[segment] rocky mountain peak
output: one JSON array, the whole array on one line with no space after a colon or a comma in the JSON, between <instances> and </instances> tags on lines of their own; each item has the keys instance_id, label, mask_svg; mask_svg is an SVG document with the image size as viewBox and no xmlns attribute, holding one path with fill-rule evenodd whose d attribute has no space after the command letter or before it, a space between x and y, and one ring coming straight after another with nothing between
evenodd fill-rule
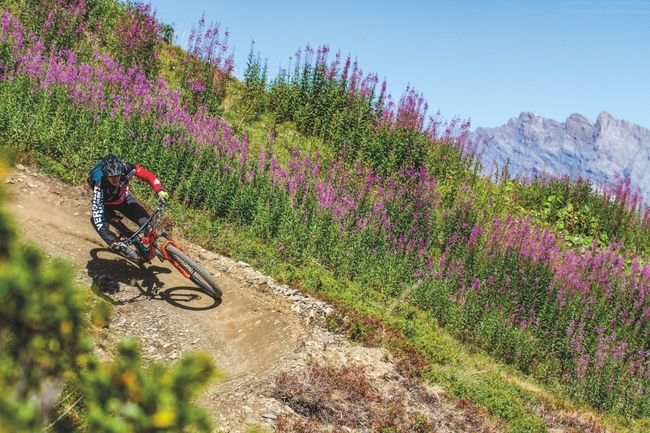
<instances>
[{"instance_id":1,"label":"rocky mountain peak","mask_svg":"<svg viewBox=\"0 0 650 433\"><path fill-rule=\"evenodd\" d=\"M483 153L482 160L485 172L491 172L498 168L501 169L508 160L510 173L529 176L537 172L543 172L553 175L564 175L589 177L597 187L612 181L616 175L629 178L633 187L639 187L644 194L650 192L650 130L617 118L605 111L601 111L594 122L582 115L575 113L570 115L563 123L541 117L532 112L523 112L516 118L511 118L506 125L495 128L478 128L469 136L473 140L488 139L488 144Z\"/></svg>"},{"instance_id":2,"label":"rocky mountain peak","mask_svg":"<svg viewBox=\"0 0 650 433\"><path fill-rule=\"evenodd\" d=\"M596 122L600 127L601 131L604 131L612 127L618 126L620 123L620 121L605 111L601 111L598 116Z\"/></svg>"},{"instance_id":3,"label":"rocky mountain peak","mask_svg":"<svg viewBox=\"0 0 650 433\"><path fill-rule=\"evenodd\" d=\"M565 128L568 134L576 140L583 142L589 142L593 141L595 133L595 124L585 117L579 114L571 114L565 123Z\"/></svg>"},{"instance_id":4,"label":"rocky mountain peak","mask_svg":"<svg viewBox=\"0 0 650 433\"><path fill-rule=\"evenodd\" d=\"M519 117L519 120L522 122L534 123L535 121L540 119L540 118L536 113L530 112L522 112Z\"/></svg>"}]
</instances>

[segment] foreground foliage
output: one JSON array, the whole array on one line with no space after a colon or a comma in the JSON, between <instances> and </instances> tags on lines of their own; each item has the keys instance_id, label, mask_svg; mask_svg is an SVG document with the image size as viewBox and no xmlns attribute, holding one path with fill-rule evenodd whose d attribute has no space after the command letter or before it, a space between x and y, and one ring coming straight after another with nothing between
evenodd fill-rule
<instances>
[{"instance_id":1,"label":"foreground foliage","mask_svg":"<svg viewBox=\"0 0 650 433\"><path fill-rule=\"evenodd\" d=\"M211 358L203 355L187 356L174 367L155 364L143 369L138 348L133 342L124 342L118 347L115 362L101 363L97 361L88 331L87 304L83 290L72 282L73 270L65 262L48 260L34 247L21 244L6 213L0 210L0 357L0 432L14 432L69 431L93 432L180 431L190 426L196 431L213 431L210 416L192 404L192 399L215 374ZM0 203L5 201L0 190Z\"/></svg>"}]
</instances>

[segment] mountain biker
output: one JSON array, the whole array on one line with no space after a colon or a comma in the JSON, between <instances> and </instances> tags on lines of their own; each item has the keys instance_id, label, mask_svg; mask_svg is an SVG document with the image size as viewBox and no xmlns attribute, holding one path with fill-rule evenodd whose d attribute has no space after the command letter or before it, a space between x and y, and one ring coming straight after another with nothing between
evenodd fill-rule
<instances>
[{"instance_id":1,"label":"mountain biker","mask_svg":"<svg viewBox=\"0 0 650 433\"><path fill-rule=\"evenodd\" d=\"M161 203L165 204L169 196L155 174L136 164L125 163L118 157L112 154L106 156L93 167L89 174L88 182L93 190L91 223L102 238L113 251L129 258L133 259L137 257L136 253L117 240L116 236L109 230L109 221L115 216L115 211L118 211L127 218L140 226L144 224L149 217L148 213L144 208L133 196L130 192L129 183L133 176L148 182L157 194Z\"/></svg>"}]
</instances>

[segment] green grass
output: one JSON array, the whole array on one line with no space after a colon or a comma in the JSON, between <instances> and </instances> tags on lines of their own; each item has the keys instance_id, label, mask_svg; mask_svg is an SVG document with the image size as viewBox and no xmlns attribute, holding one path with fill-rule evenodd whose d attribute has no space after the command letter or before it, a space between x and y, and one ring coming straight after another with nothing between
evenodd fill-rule
<instances>
[{"instance_id":1,"label":"green grass","mask_svg":"<svg viewBox=\"0 0 650 433\"><path fill-rule=\"evenodd\" d=\"M187 238L205 247L248 263L282 283L329 302L338 308L339 314L330 320L331 330L345 333L350 339L361 344L386 347L398 360L403 373L415 379L444 387L448 401L465 400L485 409L492 419L512 433L545 432L544 422L538 413L544 410L557 411L565 416L594 421L596 426L602 425L620 432L645 432L650 424L647 420L627 420L596 413L587 405L577 402L560 387L551 387L522 374L512 367L500 363L491 357L459 342L437 324L437 319L402 300L388 299L380 292L333 275L330 271L314 261L304 263L299 268L284 260L277 250L253 236L249 229L212 221L206 212L178 208L173 211L173 219L178 221L182 211L183 221L192 223L190 230L184 229Z\"/></svg>"}]
</instances>

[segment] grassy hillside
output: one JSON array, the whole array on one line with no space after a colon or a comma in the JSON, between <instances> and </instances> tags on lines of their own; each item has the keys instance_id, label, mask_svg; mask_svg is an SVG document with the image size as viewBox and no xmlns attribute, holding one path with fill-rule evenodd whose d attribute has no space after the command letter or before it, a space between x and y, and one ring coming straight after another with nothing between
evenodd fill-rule
<instances>
[{"instance_id":1,"label":"grassy hillside","mask_svg":"<svg viewBox=\"0 0 650 433\"><path fill-rule=\"evenodd\" d=\"M276 277L338 305L350 319L333 324L366 344L386 344L403 357L405 372L448 388L449 395L481 406L513 432L545 431L544 406L562 410L597 411L602 421L621 430L646 431L650 414L650 401L644 395L650 385L648 332L650 269L646 264L650 234L648 213L625 181L596 194L589 181L564 178L511 179L505 166L488 179L480 177L477 158L483 144L467 142L468 122L429 114L422 94L409 88L395 101L373 74L364 74L359 65L324 48L305 47L290 68L269 79L260 56L251 49L243 82L233 78L227 36L199 21L186 51L169 44L172 29L157 22L148 7L103 0L80 2L62 0L32 1L4 0L0 24L0 140L69 182L82 182L91 162L110 152L154 170L177 202L174 211L188 233L211 248L247 260ZM376 332L384 326L395 335Z\"/></svg>"}]
</instances>

